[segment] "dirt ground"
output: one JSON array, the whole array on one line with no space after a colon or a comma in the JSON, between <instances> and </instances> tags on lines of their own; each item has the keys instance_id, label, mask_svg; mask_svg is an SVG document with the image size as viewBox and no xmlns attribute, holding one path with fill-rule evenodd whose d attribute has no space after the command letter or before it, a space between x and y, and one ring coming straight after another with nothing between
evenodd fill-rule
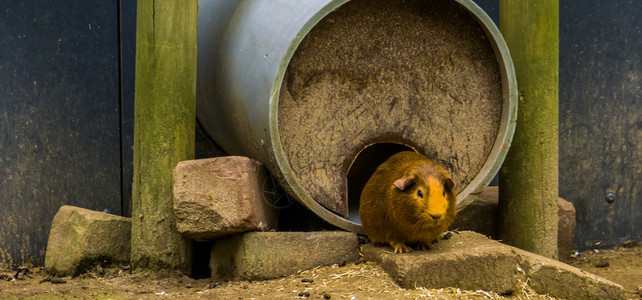
<instances>
[{"instance_id":1,"label":"dirt ground","mask_svg":"<svg viewBox=\"0 0 642 300\"><path fill-rule=\"evenodd\" d=\"M317 299L524 299L554 299L548 296L535 294L526 284L522 284L521 291L513 295L499 295L490 291L467 291L453 288L443 289L400 289L385 272L377 264L366 262L356 264L352 263L341 266L336 265L317 268L286 277L267 281L249 282L232 282L220 283L207 278L198 280L177 274L161 275L130 271L126 266L103 268L99 267L86 274L77 277L51 278L44 270L33 268L0 272L0 299L160 299L164 298L173 299ZM582 252L571 260L572 265L607 278L624 286L629 299L641 299L638 290L642 285L642 247ZM12 280L16 276L24 279Z\"/></svg>"},{"instance_id":2,"label":"dirt ground","mask_svg":"<svg viewBox=\"0 0 642 300\"><path fill-rule=\"evenodd\" d=\"M597 250L582 252L577 255L573 255L568 264L610 280L623 286L626 291L628 299L642 299L642 248L639 244L630 242L627 246L608 250Z\"/></svg>"}]
</instances>

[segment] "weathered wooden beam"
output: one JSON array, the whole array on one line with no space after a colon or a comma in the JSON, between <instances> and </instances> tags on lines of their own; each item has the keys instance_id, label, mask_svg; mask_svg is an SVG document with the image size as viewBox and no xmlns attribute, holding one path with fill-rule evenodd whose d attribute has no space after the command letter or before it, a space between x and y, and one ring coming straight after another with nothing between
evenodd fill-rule
<instances>
[{"instance_id":1,"label":"weathered wooden beam","mask_svg":"<svg viewBox=\"0 0 642 300\"><path fill-rule=\"evenodd\" d=\"M190 242L177 232L173 208L172 183L172 171L178 162L194 158L197 15L198 1L194 0L166 1L138 0L137 7L135 109L134 156L134 169L132 203L132 215L131 262L134 267L157 269L179 269L185 272L190 270Z\"/></svg>"},{"instance_id":2,"label":"weathered wooden beam","mask_svg":"<svg viewBox=\"0 0 642 300\"><path fill-rule=\"evenodd\" d=\"M500 238L506 243L549 257L557 258L558 139L559 4L558 0L500 0L500 29L510 49L515 68L520 96L517 125L510 150L500 172Z\"/></svg>"}]
</instances>

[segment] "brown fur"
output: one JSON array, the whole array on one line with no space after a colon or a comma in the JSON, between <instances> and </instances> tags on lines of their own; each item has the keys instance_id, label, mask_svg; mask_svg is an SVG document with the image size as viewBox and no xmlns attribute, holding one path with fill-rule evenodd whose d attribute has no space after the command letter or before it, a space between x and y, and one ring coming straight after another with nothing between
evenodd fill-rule
<instances>
[{"instance_id":1,"label":"brown fur","mask_svg":"<svg viewBox=\"0 0 642 300\"><path fill-rule=\"evenodd\" d=\"M454 192L454 182L444 169L419 153L408 151L404 151L396 154L380 165L365 185L361 195L359 212L364 231L374 243L386 243L393 247L396 254L411 251L405 243L418 243L421 248L430 248L430 244L438 238L450 225L456 215L456 196ZM417 190L421 190L422 198L418 195Z\"/></svg>"}]
</instances>

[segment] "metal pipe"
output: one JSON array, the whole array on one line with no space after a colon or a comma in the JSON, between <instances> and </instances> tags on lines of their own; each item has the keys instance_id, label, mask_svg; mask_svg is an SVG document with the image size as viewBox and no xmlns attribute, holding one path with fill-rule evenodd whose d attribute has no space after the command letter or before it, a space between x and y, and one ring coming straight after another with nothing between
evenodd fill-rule
<instances>
[{"instance_id":1,"label":"metal pipe","mask_svg":"<svg viewBox=\"0 0 642 300\"><path fill-rule=\"evenodd\" d=\"M302 204L328 222L346 230L361 232L361 225L327 209L310 196L293 169L285 152L278 128L279 97L283 79L289 63L301 42L319 21L348 1L313 0L299 1L278 0L260 1L200 0L199 5L197 108L198 118L209 135L228 153L247 156L261 161L288 191ZM470 183L459 192L458 210L474 200L468 195L479 191L489 183L499 168L508 150L514 129L517 101L516 83L512 62L506 45L497 28L486 14L470 0L456 0L483 29L496 56L501 75L503 95L502 113L497 138L486 161Z\"/></svg>"}]
</instances>

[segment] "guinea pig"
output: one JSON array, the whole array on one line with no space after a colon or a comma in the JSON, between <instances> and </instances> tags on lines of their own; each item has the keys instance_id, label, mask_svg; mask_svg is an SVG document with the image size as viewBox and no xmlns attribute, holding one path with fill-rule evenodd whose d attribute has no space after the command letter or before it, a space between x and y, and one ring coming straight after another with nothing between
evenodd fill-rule
<instances>
[{"instance_id":1,"label":"guinea pig","mask_svg":"<svg viewBox=\"0 0 642 300\"><path fill-rule=\"evenodd\" d=\"M388 244L393 248L395 253L411 252L406 243L417 243L420 249L430 249L430 245L449 227L456 215L456 196L454 192L455 183L444 168L433 162L423 155L412 151L403 151L392 156L379 166L364 186L360 199L359 213L364 232L373 243Z\"/></svg>"}]
</instances>

